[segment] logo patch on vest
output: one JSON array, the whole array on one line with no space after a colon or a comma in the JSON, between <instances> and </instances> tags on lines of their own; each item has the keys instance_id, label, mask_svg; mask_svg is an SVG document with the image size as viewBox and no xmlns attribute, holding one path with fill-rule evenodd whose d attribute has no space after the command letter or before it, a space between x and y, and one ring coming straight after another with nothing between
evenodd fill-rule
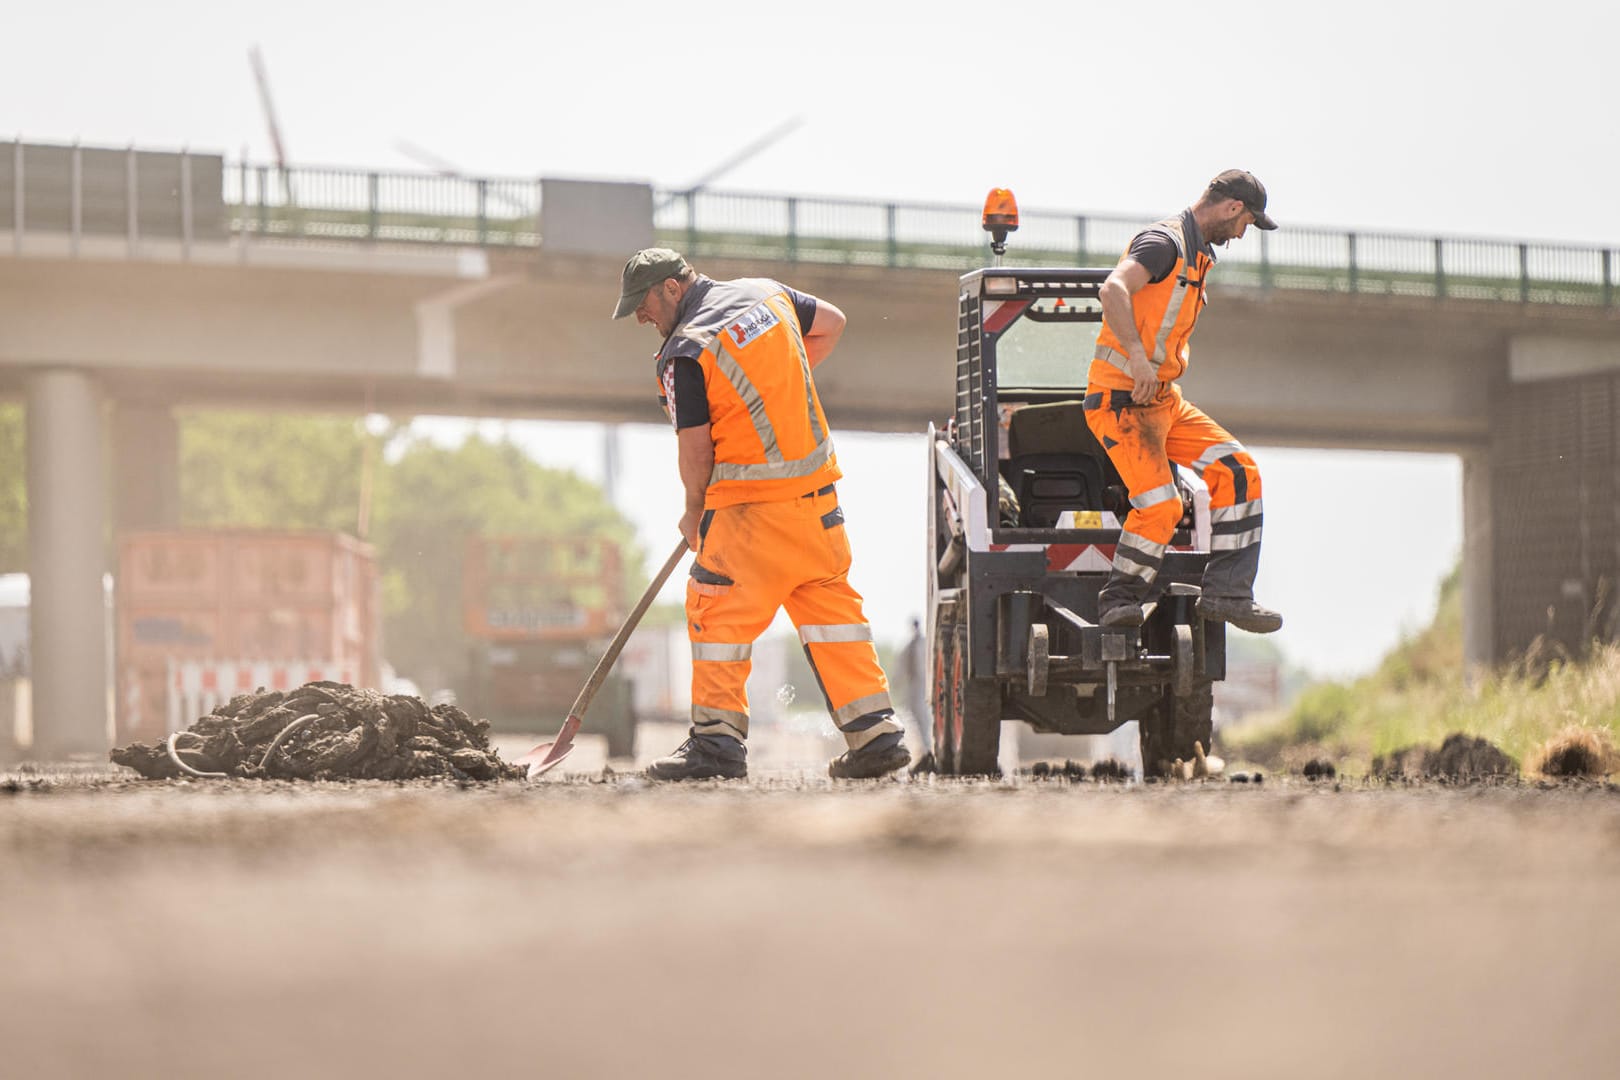
<instances>
[{"instance_id":1,"label":"logo patch on vest","mask_svg":"<svg viewBox=\"0 0 1620 1080\"><path fill-rule=\"evenodd\" d=\"M778 324L780 320L768 304L761 304L727 326L725 332L734 347L741 348Z\"/></svg>"}]
</instances>

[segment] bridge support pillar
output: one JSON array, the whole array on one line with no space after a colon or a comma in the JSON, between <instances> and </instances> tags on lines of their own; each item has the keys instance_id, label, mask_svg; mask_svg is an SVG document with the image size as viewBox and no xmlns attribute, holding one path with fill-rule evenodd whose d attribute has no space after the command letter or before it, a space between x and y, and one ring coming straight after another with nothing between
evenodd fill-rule
<instances>
[{"instance_id":1,"label":"bridge support pillar","mask_svg":"<svg viewBox=\"0 0 1620 1080\"><path fill-rule=\"evenodd\" d=\"M1614 350L1610 368L1582 363L1592 351L1573 341L1566 350L1543 338L1512 343L1510 383L1492 396L1489 513L1491 523L1493 659L1501 662L1536 646L1543 656L1581 656L1594 640L1611 641L1620 637L1620 458L1620 369L1620 351Z\"/></svg>"},{"instance_id":2,"label":"bridge support pillar","mask_svg":"<svg viewBox=\"0 0 1620 1080\"><path fill-rule=\"evenodd\" d=\"M171 408L150 403L118 401L112 417L113 520L115 532L173 528L180 524L179 426Z\"/></svg>"},{"instance_id":3,"label":"bridge support pillar","mask_svg":"<svg viewBox=\"0 0 1620 1080\"><path fill-rule=\"evenodd\" d=\"M30 642L35 756L49 760L81 756L103 757L110 746L107 625L103 579L106 566L106 464L103 452L101 387L93 376L73 369L49 369L30 376L27 387L27 468L30 599Z\"/></svg>"},{"instance_id":4,"label":"bridge support pillar","mask_svg":"<svg viewBox=\"0 0 1620 1080\"><path fill-rule=\"evenodd\" d=\"M1465 666L1472 676L1486 669L1495 661L1494 616L1494 590L1492 500L1493 481L1489 456L1482 451L1463 455L1463 544L1461 582L1463 614L1463 650Z\"/></svg>"}]
</instances>

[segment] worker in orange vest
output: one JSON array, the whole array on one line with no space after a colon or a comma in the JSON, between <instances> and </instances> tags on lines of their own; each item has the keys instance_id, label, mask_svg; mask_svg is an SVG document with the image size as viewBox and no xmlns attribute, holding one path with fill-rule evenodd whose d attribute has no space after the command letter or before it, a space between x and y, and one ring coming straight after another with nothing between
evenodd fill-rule
<instances>
[{"instance_id":1,"label":"worker in orange vest","mask_svg":"<svg viewBox=\"0 0 1620 1080\"><path fill-rule=\"evenodd\" d=\"M625 264L615 319L633 315L664 339L656 358L660 399L677 433L679 471L687 502L678 527L695 553L685 604L693 654L692 724L688 739L674 753L651 764L646 775L657 780L745 777L749 713L745 687L753 643L785 606L848 750L828 765L833 778L874 778L910 762L859 594L847 582L851 553L835 488L840 472L811 371L831 353L846 326L843 313L831 304L767 279L715 280L695 272L678 252L656 247L638 252Z\"/></svg>"},{"instance_id":2,"label":"worker in orange vest","mask_svg":"<svg viewBox=\"0 0 1620 1080\"><path fill-rule=\"evenodd\" d=\"M1255 602L1252 588L1258 568L1262 522L1261 478L1253 457L1232 435L1185 399L1175 381L1188 369L1189 339L1207 298L1207 279L1215 260L1213 246L1242 238L1251 223L1264 231L1277 228L1266 212L1267 190L1252 173L1233 169L1218 174L1193 206L1137 234L1100 290L1104 321L1088 376L1085 418L1127 485L1131 502L1108 579L1099 596L1099 621L1106 627L1133 627L1142 625L1166 549L1184 510L1170 462L1189 467L1204 479L1210 494L1211 552L1197 609L1201 615L1257 634L1280 629L1283 617Z\"/></svg>"}]
</instances>

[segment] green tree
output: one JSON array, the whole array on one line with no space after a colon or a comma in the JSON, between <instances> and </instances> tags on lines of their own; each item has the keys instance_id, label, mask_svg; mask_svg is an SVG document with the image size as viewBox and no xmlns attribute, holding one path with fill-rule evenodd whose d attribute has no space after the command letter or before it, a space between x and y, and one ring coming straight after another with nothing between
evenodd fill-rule
<instances>
[{"instance_id":1,"label":"green tree","mask_svg":"<svg viewBox=\"0 0 1620 1080\"><path fill-rule=\"evenodd\" d=\"M262 413L198 411L180 414L182 524L189 526L238 526L321 529L356 533L365 456L368 450L376 461L389 434L371 435L353 418Z\"/></svg>"},{"instance_id":2,"label":"green tree","mask_svg":"<svg viewBox=\"0 0 1620 1080\"><path fill-rule=\"evenodd\" d=\"M429 684L458 683L464 670L470 642L462 630L462 567L467 538L479 535L548 536L603 536L619 541L624 552L627 589L644 580L640 552L632 549L633 527L604 498L601 489L570 472L541 467L511 443L472 438L452 450L419 439L406 443L379 478L374 531L384 571L385 638L390 659L401 671Z\"/></svg>"}]
</instances>

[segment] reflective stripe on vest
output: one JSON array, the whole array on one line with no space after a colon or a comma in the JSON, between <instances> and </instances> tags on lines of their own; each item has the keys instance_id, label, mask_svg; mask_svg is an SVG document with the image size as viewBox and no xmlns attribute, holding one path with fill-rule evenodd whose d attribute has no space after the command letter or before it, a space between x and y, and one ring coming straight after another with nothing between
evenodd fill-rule
<instances>
[{"instance_id":1,"label":"reflective stripe on vest","mask_svg":"<svg viewBox=\"0 0 1620 1080\"><path fill-rule=\"evenodd\" d=\"M1152 228L1169 236L1176 247L1177 258L1169 274L1161 281L1144 286L1133 298L1133 318L1138 318L1136 329L1151 362L1156 370L1172 359L1178 360L1197 319L1203 300L1203 283L1212 263L1201 251L1188 252L1184 216L1157 222ZM1126 371L1126 354L1119 339L1105 321L1094 357ZM1162 301L1163 310L1156 310Z\"/></svg>"},{"instance_id":2,"label":"reflective stripe on vest","mask_svg":"<svg viewBox=\"0 0 1620 1080\"><path fill-rule=\"evenodd\" d=\"M1178 260L1172 271L1175 283L1156 332L1151 360L1156 364L1162 364L1167 358L1166 346L1190 298L1196 305L1201 276L1196 281L1191 276L1197 269L1197 253L1193 254L1190 267L1188 260L1186 240L1180 219L1160 223L1174 240L1178 254Z\"/></svg>"}]
</instances>

